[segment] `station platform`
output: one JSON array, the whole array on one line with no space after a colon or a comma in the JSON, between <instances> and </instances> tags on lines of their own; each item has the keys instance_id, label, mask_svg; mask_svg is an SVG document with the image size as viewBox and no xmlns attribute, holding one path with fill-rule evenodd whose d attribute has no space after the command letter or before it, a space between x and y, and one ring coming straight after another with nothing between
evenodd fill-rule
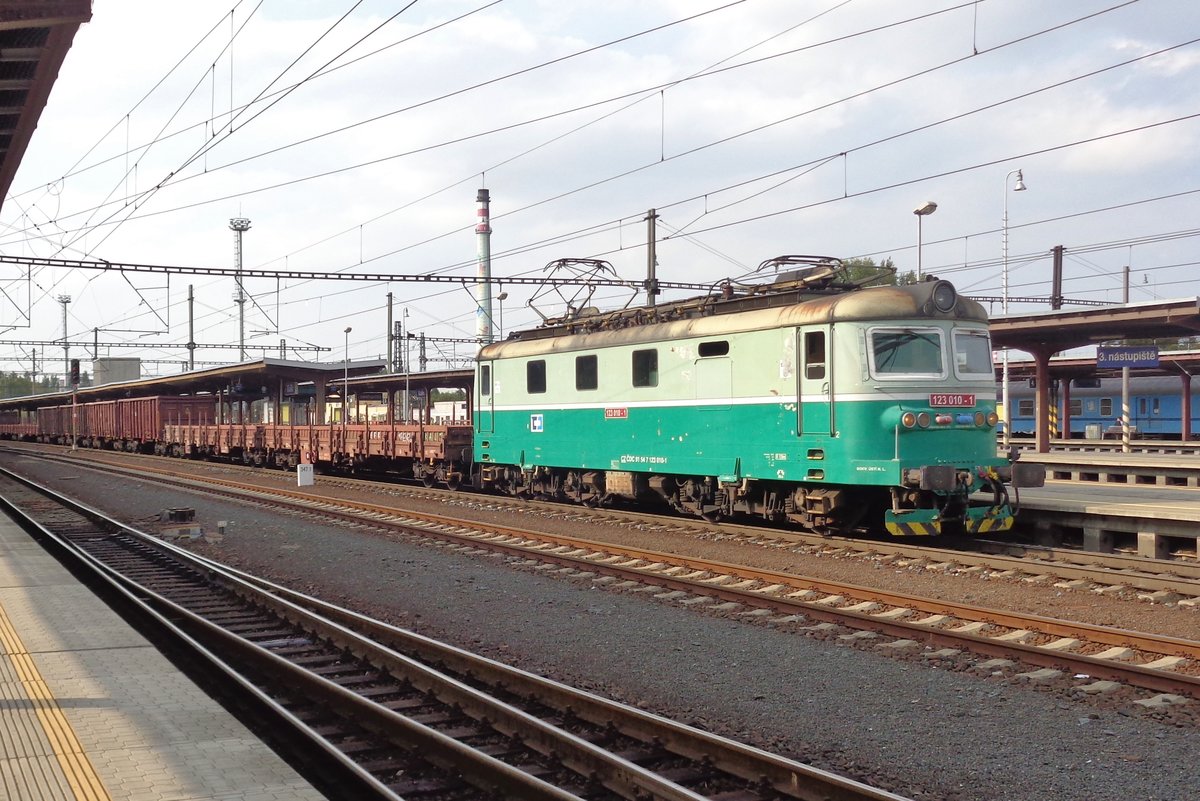
<instances>
[{"instance_id":1,"label":"station platform","mask_svg":"<svg viewBox=\"0 0 1200 801\"><path fill-rule=\"evenodd\" d=\"M1106 484L1060 480L1050 481L1042 488L1020 490L1018 521L1043 528L1074 528L1082 531L1084 548L1091 551L1109 552L1118 544L1131 543L1140 555L1150 558L1164 558L1176 539L1197 541L1200 536L1200 494L1194 489L1158 485Z\"/></svg>"},{"instance_id":2,"label":"station platform","mask_svg":"<svg viewBox=\"0 0 1200 801\"><path fill-rule=\"evenodd\" d=\"M224 801L316 801L324 797L222 707L201 690L58 563L8 517L0 513L0 798L16 801L138 801L218 799Z\"/></svg>"}]
</instances>

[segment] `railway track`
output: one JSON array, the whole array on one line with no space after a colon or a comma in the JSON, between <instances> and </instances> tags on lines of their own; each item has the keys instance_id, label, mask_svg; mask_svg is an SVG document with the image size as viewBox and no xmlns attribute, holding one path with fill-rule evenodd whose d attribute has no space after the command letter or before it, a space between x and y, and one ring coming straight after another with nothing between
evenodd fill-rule
<instances>
[{"instance_id":1,"label":"railway track","mask_svg":"<svg viewBox=\"0 0 1200 801\"><path fill-rule=\"evenodd\" d=\"M385 498L408 497L433 500L467 510L505 510L552 519L587 519L640 527L675 530L682 536L732 538L742 542L774 548L787 547L804 552L889 561L944 572L969 572L1019 580L1048 580L1062 589L1122 592L1151 601L1183 601L1187 604L1200 603L1200 562L1193 559L1156 560L1124 553L1100 553L995 540L967 539L933 545L902 541L823 536L756 526L727 523L716 525L687 518L615 509L598 509L550 502L532 501L335 476L321 476L321 492L335 492L340 486L359 492L378 493ZM114 468L175 479L195 478L195 474L145 463L162 461L83 450L83 461L95 461ZM269 481L283 491L291 474L247 468L222 467L232 475L243 475L251 471L258 481ZM0 450L64 459L60 450L5 444ZM73 465L80 462L78 454L69 460ZM138 459L136 466L130 466L129 459ZM244 482L234 481L234 486L247 486Z\"/></svg>"},{"instance_id":2,"label":"railway track","mask_svg":"<svg viewBox=\"0 0 1200 801\"><path fill-rule=\"evenodd\" d=\"M234 571L133 529L10 472L0 470L0 493L7 511L129 607L140 609L142 622L157 621L159 634L219 669L291 743L320 775L342 777L347 798L410 798L649 799L747 801L790 798L853 801L900 799L895 795L528 674Z\"/></svg>"},{"instance_id":3,"label":"railway track","mask_svg":"<svg viewBox=\"0 0 1200 801\"><path fill-rule=\"evenodd\" d=\"M988 659L983 666L1010 668L1017 663L1041 669L1027 673L1035 680L1085 678L1084 692L1104 692L1116 687L1096 686L1099 679L1156 692L1154 704L1172 704L1200 698L1200 643L1192 641L918 597L866 587L563 536L532 533L520 528L492 525L273 488L250 487L229 481L158 477L154 480L257 504L374 527L396 535L466 551L499 552L530 569L560 568L566 575L591 579L597 586L638 591L652 589L658 599L786 624L819 636L835 636L848 643L900 651L913 648L934 648L947 657L966 652Z\"/></svg>"}]
</instances>

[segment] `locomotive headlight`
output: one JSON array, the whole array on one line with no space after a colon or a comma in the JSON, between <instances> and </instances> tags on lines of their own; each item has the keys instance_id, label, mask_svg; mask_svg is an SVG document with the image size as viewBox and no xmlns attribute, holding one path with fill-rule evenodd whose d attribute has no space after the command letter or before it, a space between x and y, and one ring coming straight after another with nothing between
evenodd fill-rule
<instances>
[{"instance_id":1,"label":"locomotive headlight","mask_svg":"<svg viewBox=\"0 0 1200 801\"><path fill-rule=\"evenodd\" d=\"M992 411L987 414L987 424L990 426L996 426L999 421L999 415L994 411Z\"/></svg>"},{"instance_id":2,"label":"locomotive headlight","mask_svg":"<svg viewBox=\"0 0 1200 801\"><path fill-rule=\"evenodd\" d=\"M955 289L951 283L947 281L938 281L935 285L932 293L932 297L935 308L939 311L945 313L953 310L957 301L957 294Z\"/></svg>"},{"instance_id":3,"label":"locomotive headlight","mask_svg":"<svg viewBox=\"0 0 1200 801\"><path fill-rule=\"evenodd\" d=\"M930 425L931 417L928 412L922 412L917 415L916 423L920 428L926 428Z\"/></svg>"},{"instance_id":4,"label":"locomotive headlight","mask_svg":"<svg viewBox=\"0 0 1200 801\"><path fill-rule=\"evenodd\" d=\"M984 426L987 421L987 417L984 412L980 411L975 413L974 418L975 425L978 427Z\"/></svg>"},{"instance_id":5,"label":"locomotive headlight","mask_svg":"<svg viewBox=\"0 0 1200 801\"><path fill-rule=\"evenodd\" d=\"M916 414L910 411L903 413L901 420L901 424L906 428L912 429L916 425L917 419Z\"/></svg>"}]
</instances>

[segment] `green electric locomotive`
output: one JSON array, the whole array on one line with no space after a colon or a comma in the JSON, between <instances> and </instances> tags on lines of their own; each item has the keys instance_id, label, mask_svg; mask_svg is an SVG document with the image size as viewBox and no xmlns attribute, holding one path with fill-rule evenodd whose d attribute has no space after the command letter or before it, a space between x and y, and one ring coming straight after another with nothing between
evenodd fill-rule
<instances>
[{"instance_id":1,"label":"green electric locomotive","mask_svg":"<svg viewBox=\"0 0 1200 801\"><path fill-rule=\"evenodd\" d=\"M588 504L656 500L708 520L742 513L828 532L883 528L895 535L996 532L1012 527L1014 513L1007 486L1041 486L1043 468L996 458L995 386L986 313L978 303L958 295L951 283L935 279L911 285L860 287L847 282L838 260L783 256L783 263L807 265L773 284L676 303L610 313L575 314L483 348L478 357L475 393L475 456L482 486L511 494L568 499Z\"/></svg>"}]
</instances>

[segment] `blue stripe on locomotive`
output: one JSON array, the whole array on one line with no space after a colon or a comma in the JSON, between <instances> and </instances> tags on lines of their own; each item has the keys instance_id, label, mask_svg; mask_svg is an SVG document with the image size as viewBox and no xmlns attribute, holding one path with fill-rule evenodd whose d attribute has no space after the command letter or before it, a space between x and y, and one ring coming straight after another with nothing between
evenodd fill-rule
<instances>
[{"instance_id":1,"label":"blue stripe on locomotive","mask_svg":"<svg viewBox=\"0 0 1200 801\"><path fill-rule=\"evenodd\" d=\"M1135 375L1130 379L1130 419L1139 437L1178 437L1181 431L1182 383L1178 377L1139 377ZM1121 409L1121 378L1103 378L1099 388L1071 387L1071 400L1081 411L1071 415L1071 432L1074 437L1084 437L1088 425L1100 425L1104 429L1119 424ZM1035 422L1032 411L1035 393L1025 380L1010 382L1013 433L1033 435ZM1191 402L1191 432L1200 435L1200 387L1193 386ZM1062 393L1060 388L1057 398L1061 409Z\"/></svg>"}]
</instances>

